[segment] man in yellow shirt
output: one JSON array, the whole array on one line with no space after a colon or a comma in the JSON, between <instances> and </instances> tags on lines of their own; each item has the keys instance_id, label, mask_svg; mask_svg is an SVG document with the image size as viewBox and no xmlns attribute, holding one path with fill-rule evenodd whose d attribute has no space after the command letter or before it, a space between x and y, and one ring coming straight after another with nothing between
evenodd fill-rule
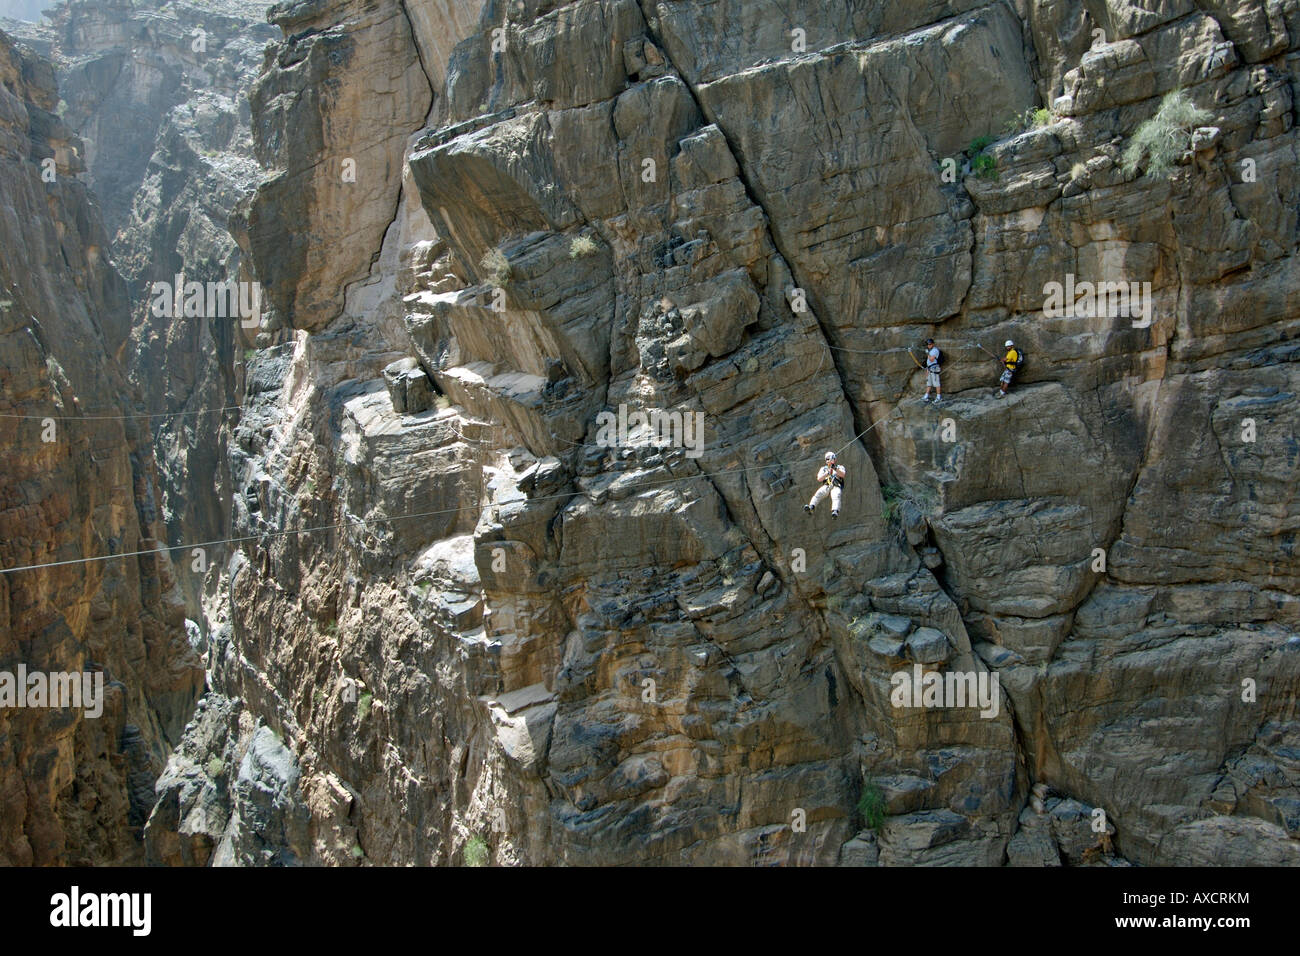
<instances>
[{"instance_id":1,"label":"man in yellow shirt","mask_svg":"<svg viewBox=\"0 0 1300 956\"><path fill-rule=\"evenodd\" d=\"M1007 351L1003 361L1003 371L999 380L1000 384L1000 391L994 396L999 399L1006 395L1013 376L1020 362L1020 356L1012 340L1008 339L1004 344Z\"/></svg>"}]
</instances>

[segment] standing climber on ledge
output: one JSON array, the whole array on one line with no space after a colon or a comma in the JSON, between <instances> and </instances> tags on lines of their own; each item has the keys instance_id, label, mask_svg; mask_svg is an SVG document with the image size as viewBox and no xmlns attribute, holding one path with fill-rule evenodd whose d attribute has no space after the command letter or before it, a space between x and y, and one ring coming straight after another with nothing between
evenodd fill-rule
<instances>
[{"instance_id":1,"label":"standing climber on ledge","mask_svg":"<svg viewBox=\"0 0 1300 956\"><path fill-rule=\"evenodd\" d=\"M808 505L803 509L810 515L819 503L829 494L831 499L832 517L838 517L841 504L842 489L846 475L846 468L837 464L836 452L826 452L825 463L816 476L820 486Z\"/></svg>"},{"instance_id":2,"label":"standing climber on ledge","mask_svg":"<svg viewBox=\"0 0 1300 956\"><path fill-rule=\"evenodd\" d=\"M932 337L925 341L925 354L926 388L922 403L929 403L931 390L934 390L934 403L937 407L941 403L941 386L940 382L941 366L941 352Z\"/></svg>"},{"instance_id":3,"label":"standing climber on ledge","mask_svg":"<svg viewBox=\"0 0 1300 956\"><path fill-rule=\"evenodd\" d=\"M1008 339L1004 344L1007 351L1002 363L1003 369L1000 379L1000 391L994 396L999 399L1006 395L1014 374L1020 363L1020 355L1012 340Z\"/></svg>"}]
</instances>

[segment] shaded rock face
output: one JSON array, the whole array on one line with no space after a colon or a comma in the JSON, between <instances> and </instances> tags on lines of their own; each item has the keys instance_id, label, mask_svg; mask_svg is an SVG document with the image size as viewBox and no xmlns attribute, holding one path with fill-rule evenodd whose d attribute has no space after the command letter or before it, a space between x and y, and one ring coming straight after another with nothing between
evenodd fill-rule
<instances>
[{"instance_id":1,"label":"shaded rock face","mask_svg":"<svg viewBox=\"0 0 1300 956\"><path fill-rule=\"evenodd\" d=\"M259 66L263 45L275 35L264 16L266 5L256 0L209 0L177 3L151 0L67 0L47 13L48 27L32 31L45 37L60 75L60 96L66 105L64 118L85 142L88 178L101 204L106 225L114 235L129 226L138 191L160 161L153 155L171 127L209 159L228 151L240 134L247 136L248 108L241 95L249 80L249 63ZM205 166L201 158L189 158L191 168ZM186 171L171 163L173 174L184 175ZM219 196L208 199L220 207Z\"/></svg>"},{"instance_id":2,"label":"shaded rock face","mask_svg":"<svg viewBox=\"0 0 1300 956\"><path fill-rule=\"evenodd\" d=\"M58 102L52 65L18 49L0 33L0 458L0 565L10 572L0 576L0 673L92 674L92 685L102 681L102 714L96 706L56 707L29 694L20 708L11 694L0 708L0 864L127 864L142 860L139 833L153 807L153 783L180 735L203 684L203 673L184 633L184 604L162 542L155 464L147 428L131 417L136 402L120 364L129 333L129 298L109 256L107 235L84 182L80 142L54 112ZM107 558L85 564L75 560L88 554Z\"/></svg>"},{"instance_id":3,"label":"shaded rock face","mask_svg":"<svg viewBox=\"0 0 1300 956\"><path fill-rule=\"evenodd\" d=\"M274 310L246 377L230 457L234 533L249 538L225 568L225 600L211 609L215 725L199 720L174 760L148 833L152 859L168 862L456 863L477 835L499 863L899 864L1298 863L1296 516L1297 133L1300 9L1295 3L1127 2L794 4L782 17L740 0L459 3L280 3L270 14L283 33L251 95L258 159L268 168L239 241ZM1124 168L1121 154L1167 93L1180 89L1212 116L1167 178ZM1050 282L1150 282L1150 323L1104 308L1045 312ZM899 706L897 674L982 678L998 707ZM665 411L703 427L701 444L602 439L602 413ZM849 469L841 517L802 512L825 449ZM930 334L946 351L943 406L919 405L922 376L905 350ZM998 371L986 353L1011 337L1030 357L1005 401L990 396ZM419 368L437 395L411 403L406 376ZM1037 107L1050 111L1009 131L1005 122Z\"/></svg>"},{"instance_id":4,"label":"shaded rock face","mask_svg":"<svg viewBox=\"0 0 1300 956\"><path fill-rule=\"evenodd\" d=\"M89 179L113 236L113 253L128 287L133 321L125 363L151 414L156 454L164 462L160 502L171 543L218 540L226 535L230 494L225 433L234 413L214 411L237 405L237 382L244 349L253 345L258 331L255 318L246 324L225 314L160 315L154 283L217 282L246 279L235 237L240 228L239 206L252 192L261 175L253 153L247 90L261 65L264 44L276 35L259 0L188 3L70 0L51 12L49 25L24 31L24 41L44 44L59 71L63 118L84 140ZM200 623L204 572L192 570L188 556L179 579L191 617ZM205 567L219 560L215 553L199 563Z\"/></svg>"}]
</instances>

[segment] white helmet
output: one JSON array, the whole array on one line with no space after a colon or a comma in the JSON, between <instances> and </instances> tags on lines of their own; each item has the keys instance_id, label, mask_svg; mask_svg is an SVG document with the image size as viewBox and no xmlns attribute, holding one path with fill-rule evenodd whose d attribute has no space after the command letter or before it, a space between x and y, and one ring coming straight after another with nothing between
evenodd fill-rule
<instances>
[{"instance_id":1,"label":"white helmet","mask_svg":"<svg viewBox=\"0 0 1300 956\"><path fill-rule=\"evenodd\" d=\"M825 455L825 459L828 463L836 460L836 453L832 451L828 451Z\"/></svg>"},{"instance_id":2,"label":"white helmet","mask_svg":"<svg viewBox=\"0 0 1300 956\"><path fill-rule=\"evenodd\" d=\"M1011 348L1014 344L1012 340L1008 339L1004 344L1004 347Z\"/></svg>"}]
</instances>

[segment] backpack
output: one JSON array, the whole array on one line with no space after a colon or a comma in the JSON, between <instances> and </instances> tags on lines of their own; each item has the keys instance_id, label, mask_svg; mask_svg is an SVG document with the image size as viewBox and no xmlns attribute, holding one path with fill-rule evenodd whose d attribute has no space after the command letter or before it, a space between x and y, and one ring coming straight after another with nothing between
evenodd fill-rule
<instances>
[{"instance_id":1,"label":"backpack","mask_svg":"<svg viewBox=\"0 0 1300 956\"><path fill-rule=\"evenodd\" d=\"M1026 352L1020 346L1016 346L1015 349L1018 355L1018 358L1014 372L1018 376L1023 375L1026 365Z\"/></svg>"}]
</instances>

